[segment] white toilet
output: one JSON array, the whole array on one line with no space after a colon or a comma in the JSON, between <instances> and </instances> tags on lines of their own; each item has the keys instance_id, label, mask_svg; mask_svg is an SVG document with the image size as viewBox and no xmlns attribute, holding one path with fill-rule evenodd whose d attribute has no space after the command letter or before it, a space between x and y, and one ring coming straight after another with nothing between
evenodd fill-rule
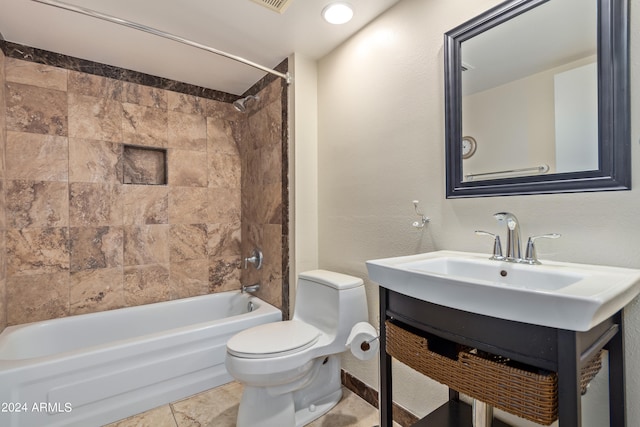
<instances>
[{"instance_id":1,"label":"white toilet","mask_svg":"<svg viewBox=\"0 0 640 427\"><path fill-rule=\"evenodd\" d=\"M261 325L242 331L231 338L227 343L226 366L229 374L244 385L244 392L238 410L237 427L298 427L306 425L330 410L342 397L339 354L347 350L346 343L352 328L359 322L367 321L367 304L363 281L355 277L323 270L316 270L299 274L294 313L292 320Z\"/></svg>"}]
</instances>

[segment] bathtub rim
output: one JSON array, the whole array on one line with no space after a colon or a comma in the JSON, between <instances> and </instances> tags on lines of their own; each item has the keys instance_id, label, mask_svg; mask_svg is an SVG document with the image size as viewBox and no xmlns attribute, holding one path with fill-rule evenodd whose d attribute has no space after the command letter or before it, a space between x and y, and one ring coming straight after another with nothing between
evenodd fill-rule
<instances>
[{"instance_id":1,"label":"bathtub rim","mask_svg":"<svg viewBox=\"0 0 640 427\"><path fill-rule=\"evenodd\" d=\"M73 315L60 318L50 319L9 326L0 333L0 339L25 328L40 324L46 324L51 322L64 323L82 320L79 318L98 317L104 317L108 315L112 315L119 310L127 310L143 312L151 306L185 304L196 299L211 298L223 294L229 294L245 295L249 302L255 303L257 308L251 311L207 321L200 322L117 340L113 340L98 344L81 347L55 353L26 358L3 359L0 354L0 370L7 369L15 369L35 363L53 363L60 359L78 357L84 352L90 351L95 352L108 351L113 348L124 348L144 343L151 343L162 339L169 335L182 335L224 324L232 325L241 322L249 316L269 316L279 312L282 321L282 311L276 307L254 295L243 293L239 291L227 291L196 296L129 307L123 307L111 310Z\"/></svg>"}]
</instances>

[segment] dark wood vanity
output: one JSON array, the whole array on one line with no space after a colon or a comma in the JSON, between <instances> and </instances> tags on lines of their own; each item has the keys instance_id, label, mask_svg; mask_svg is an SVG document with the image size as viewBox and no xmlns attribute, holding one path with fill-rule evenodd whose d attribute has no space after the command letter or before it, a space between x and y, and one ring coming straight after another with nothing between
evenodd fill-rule
<instances>
[{"instance_id":1,"label":"dark wood vanity","mask_svg":"<svg viewBox=\"0 0 640 427\"><path fill-rule=\"evenodd\" d=\"M609 366L609 402L611 427L625 427L624 338L622 311L619 311L587 332L579 332L523 323L476 314L426 302L380 287L380 407L381 427L392 427L392 382L391 357L387 352L387 338L386 321L392 319L395 324L458 344L468 346L558 374L558 405L559 427L578 427L582 426L580 376L581 368L602 349L608 350ZM449 389L449 401L416 423L414 427L471 427L471 407L459 399L459 392ZM494 419L493 427L509 427L504 423Z\"/></svg>"}]
</instances>

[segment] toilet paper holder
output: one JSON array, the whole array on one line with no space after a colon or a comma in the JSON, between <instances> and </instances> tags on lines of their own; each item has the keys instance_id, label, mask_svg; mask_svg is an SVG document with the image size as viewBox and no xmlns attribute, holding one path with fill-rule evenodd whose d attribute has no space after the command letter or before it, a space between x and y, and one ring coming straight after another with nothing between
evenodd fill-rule
<instances>
[{"instance_id":1,"label":"toilet paper holder","mask_svg":"<svg viewBox=\"0 0 640 427\"><path fill-rule=\"evenodd\" d=\"M375 341L379 339L379 333L372 325L364 321L355 324L352 328L346 343L346 347L350 349L352 354L357 358L361 360L368 360L375 355L379 346Z\"/></svg>"},{"instance_id":2,"label":"toilet paper holder","mask_svg":"<svg viewBox=\"0 0 640 427\"><path fill-rule=\"evenodd\" d=\"M371 346L371 343L377 340L379 340L380 336L379 335L367 341L363 341L360 345L360 347L362 351L366 351L370 350Z\"/></svg>"}]
</instances>

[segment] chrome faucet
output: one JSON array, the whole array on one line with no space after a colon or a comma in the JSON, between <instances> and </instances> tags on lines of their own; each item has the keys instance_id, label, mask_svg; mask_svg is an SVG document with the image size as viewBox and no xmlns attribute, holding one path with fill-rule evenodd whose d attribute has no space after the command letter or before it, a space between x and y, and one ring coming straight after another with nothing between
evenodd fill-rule
<instances>
[{"instance_id":1,"label":"chrome faucet","mask_svg":"<svg viewBox=\"0 0 640 427\"><path fill-rule=\"evenodd\" d=\"M260 287L260 283L256 283L252 285L241 285L241 293L254 293L258 291Z\"/></svg>"},{"instance_id":2,"label":"chrome faucet","mask_svg":"<svg viewBox=\"0 0 640 427\"><path fill-rule=\"evenodd\" d=\"M488 232L480 230L476 230L475 233L477 235L485 235L493 238L494 240L493 255L488 259L495 260L506 260L502 253L502 248L500 238L500 236L493 233Z\"/></svg>"},{"instance_id":3,"label":"chrome faucet","mask_svg":"<svg viewBox=\"0 0 640 427\"><path fill-rule=\"evenodd\" d=\"M263 254L261 250L257 248L254 248L250 256L245 258L244 259L244 269L247 269L249 263L253 264L257 270L261 269L263 265L264 259Z\"/></svg>"},{"instance_id":4,"label":"chrome faucet","mask_svg":"<svg viewBox=\"0 0 640 427\"><path fill-rule=\"evenodd\" d=\"M535 245L535 240L541 238L546 238L555 239L561 237L561 235L557 233L551 233L549 234L534 236L529 237L527 244L525 259L521 261L531 265L541 264L537 257Z\"/></svg>"},{"instance_id":5,"label":"chrome faucet","mask_svg":"<svg viewBox=\"0 0 640 427\"><path fill-rule=\"evenodd\" d=\"M500 212L493 215L500 222L505 222L507 226L507 232L506 253L505 260L509 262L519 262L522 260L520 231L519 223L514 214L507 212Z\"/></svg>"},{"instance_id":6,"label":"chrome faucet","mask_svg":"<svg viewBox=\"0 0 640 427\"><path fill-rule=\"evenodd\" d=\"M518 220L514 214L507 212L499 212L493 215L499 221L507 224L507 231L506 256L502 256L500 244L499 236L483 231L475 231L479 235L488 235L495 238L493 256L489 259L496 260L503 260L509 262L523 263L533 265L540 264L536 252L534 243L536 239L543 238L548 238L555 239L561 236L559 233L553 233L529 237L527 245L525 258L522 257L521 246L520 228Z\"/></svg>"}]
</instances>

